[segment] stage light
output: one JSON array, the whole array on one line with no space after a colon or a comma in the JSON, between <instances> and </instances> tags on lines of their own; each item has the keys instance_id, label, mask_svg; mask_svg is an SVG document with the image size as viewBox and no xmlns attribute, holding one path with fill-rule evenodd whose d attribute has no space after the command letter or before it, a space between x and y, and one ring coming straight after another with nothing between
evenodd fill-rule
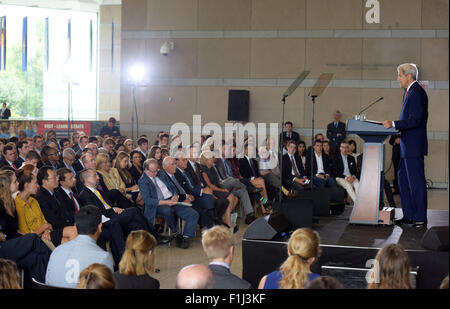
<instances>
[{"instance_id":1,"label":"stage light","mask_svg":"<svg viewBox=\"0 0 450 309\"><path fill-rule=\"evenodd\" d=\"M145 74L145 70L143 66L139 65L136 64L131 67L129 71L129 75L130 79L133 83L138 84L143 80Z\"/></svg>"}]
</instances>

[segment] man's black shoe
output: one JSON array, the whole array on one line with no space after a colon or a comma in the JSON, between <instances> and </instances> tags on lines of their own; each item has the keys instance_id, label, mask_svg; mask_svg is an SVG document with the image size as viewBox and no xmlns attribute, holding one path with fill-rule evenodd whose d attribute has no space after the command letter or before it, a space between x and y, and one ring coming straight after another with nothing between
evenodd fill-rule
<instances>
[{"instance_id":1,"label":"man's black shoe","mask_svg":"<svg viewBox=\"0 0 450 309\"><path fill-rule=\"evenodd\" d=\"M180 249L185 249L189 248L189 240L188 242L187 238L184 237L180 235L176 238L177 247L182 248Z\"/></svg>"},{"instance_id":2,"label":"man's black shoe","mask_svg":"<svg viewBox=\"0 0 450 309\"><path fill-rule=\"evenodd\" d=\"M423 227L426 228L427 226L427 222L417 221L413 221L412 226L413 224L413 227L419 228Z\"/></svg>"},{"instance_id":3,"label":"man's black shoe","mask_svg":"<svg viewBox=\"0 0 450 309\"><path fill-rule=\"evenodd\" d=\"M250 214L246 216L245 220L245 224L250 224L257 219L255 217L253 214Z\"/></svg>"},{"instance_id":4,"label":"man's black shoe","mask_svg":"<svg viewBox=\"0 0 450 309\"><path fill-rule=\"evenodd\" d=\"M410 225L413 224L413 221L405 219L401 218L403 219L396 220L394 221L395 225L399 225L400 226L404 224L406 225Z\"/></svg>"},{"instance_id":5,"label":"man's black shoe","mask_svg":"<svg viewBox=\"0 0 450 309\"><path fill-rule=\"evenodd\" d=\"M251 194L256 194L261 192L264 190L261 188L256 188L256 187L249 192Z\"/></svg>"}]
</instances>

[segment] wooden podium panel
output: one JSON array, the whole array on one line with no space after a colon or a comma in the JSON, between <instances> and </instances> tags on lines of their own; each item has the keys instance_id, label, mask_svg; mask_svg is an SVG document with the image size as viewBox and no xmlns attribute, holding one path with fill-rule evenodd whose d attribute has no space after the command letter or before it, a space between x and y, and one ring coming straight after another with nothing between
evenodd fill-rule
<instances>
[{"instance_id":1,"label":"wooden podium panel","mask_svg":"<svg viewBox=\"0 0 450 309\"><path fill-rule=\"evenodd\" d=\"M383 163L384 145L381 143L365 143L364 146L362 169L360 179L360 183L359 188L350 219L350 223L359 224L373 224L377 226L379 218L380 186L381 188L381 173L383 170Z\"/></svg>"}]
</instances>

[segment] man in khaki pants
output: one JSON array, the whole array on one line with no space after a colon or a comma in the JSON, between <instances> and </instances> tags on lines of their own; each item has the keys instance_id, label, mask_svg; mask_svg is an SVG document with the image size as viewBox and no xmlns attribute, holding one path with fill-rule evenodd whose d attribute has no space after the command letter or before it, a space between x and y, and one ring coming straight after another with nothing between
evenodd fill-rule
<instances>
[{"instance_id":1,"label":"man in khaki pants","mask_svg":"<svg viewBox=\"0 0 450 309\"><path fill-rule=\"evenodd\" d=\"M333 174L336 180L337 184L345 189L350 197L354 203L356 199L356 195L358 191L359 185L359 181L356 177L357 173L356 163L353 156L348 155L348 151L349 147L347 142L343 141L340 146L340 154L335 156L333 164Z\"/></svg>"}]
</instances>

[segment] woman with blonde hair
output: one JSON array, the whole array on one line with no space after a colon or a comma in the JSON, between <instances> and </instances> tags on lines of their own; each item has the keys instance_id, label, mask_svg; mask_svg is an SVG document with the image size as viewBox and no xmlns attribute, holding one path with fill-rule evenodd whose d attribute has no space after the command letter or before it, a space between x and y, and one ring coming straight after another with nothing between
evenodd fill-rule
<instances>
[{"instance_id":1,"label":"woman with blonde hair","mask_svg":"<svg viewBox=\"0 0 450 309\"><path fill-rule=\"evenodd\" d=\"M79 275L79 282L76 289L116 289L116 283L112 272L107 266L98 263L94 263L89 266L82 271Z\"/></svg>"},{"instance_id":2,"label":"woman with blonde hair","mask_svg":"<svg viewBox=\"0 0 450 309\"><path fill-rule=\"evenodd\" d=\"M288 245L288 257L279 269L263 277L260 282L258 289L301 289L305 287L307 283L320 276L319 275L311 272L310 267L316 260L320 253L320 239L318 233L308 228L302 228L296 230L291 236Z\"/></svg>"},{"instance_id":3,"label":"woman with blonde hair","mask_svg":"<svg viewBox=\"0 0 450 309\"><path fill-rule=\"evenodd\" d=\"M3 289L21 289L20 282L20 275L16 263L12 261L1 258L0 259L0 290Z\"/></svg>"},{"instance_id":4,"label":"woman with blonde hair","mask_svg":"<svg viewBox=\"0 0 450 309\"><path fill-rule=\"evenodd\" d=\"M119 264L119 271L114 273L118 289L159 289L160 285L158 280L154 279L151 275L155 272L153 251L157 243L156 239L148 232L143 230L139 230L135 231L132 231L127 238L125 251Z\"/></svg>"},{"instance_id":5,"label":"woman with blonde hair","mask_svg":"<svg viewBox=\"0 0 450 309\"><path fill-rule=\"evenodd\" d=\"M389 244L379 251L375 259L377 262L372 270L372 282L368 284L368 289L411 289L410 264L409 257L401 245L395 244Z\"/></svg>"},{"instance_id":6,"label":"woman with blonde hair","mask_svg":"<svg viewBox=\"0 0 450 309\"><path fill-rule=\"evenodd\" d=\"M3 224L1 224L1 231L8 236L8 240L14 238L21 236L21 233L19 233L18 222L15 203L12 197L13 193L17 192L18 188L18 184L17 179L15 172L8 170L2 170L0 173L0 220L2 220Z\"/></svg>"},{"instance_id":7,"label":"woman with blonde hair","mask_svg":"<svg viewBox=\"0 0 450 309\"><path fill-rule=\"evenodd\" d=\"M134 144L132 139L126 139L123 144L125 148L125 152L128 154L130 154L134 149Z\"/></svg>"},{"instance_id":8,"label":"woman with blonde hair","mask_svg":"<svg viewBox=\"0 0 450 309\"><path fill-rule=\"evenodd\" d=\"M232 226L231 217L231 213L237 205L238 201L238 197L233 194L230 190L226 189L220 187L220 181L218 176L213 167L214 165L214 157L213 152L209 151L203 151L200 156L199 162L200 166L201 174L201 180L203 184L204 184L212 190L215 197L221 200L225 200L228 202L226 208L216 209L219 217L230 229ZM237 226L233 228L233 232L237 232L238 227Z\"/></svg>"},{"instance_id":9,"label":"woman with blonde hair","mask_svg":"<svg viewBox=\"0 0 450 309\"><path fill-rule=\"evenodd\" d=\"M118 172L126 188L126 193L131 194L133 201L143 206L143 200L139 193L139 187L135 180L129 171L128 166L130 162L130 156L126 152L122 151L118 153L115 159L114 167Z\"/></svg>"}]
</instances>

